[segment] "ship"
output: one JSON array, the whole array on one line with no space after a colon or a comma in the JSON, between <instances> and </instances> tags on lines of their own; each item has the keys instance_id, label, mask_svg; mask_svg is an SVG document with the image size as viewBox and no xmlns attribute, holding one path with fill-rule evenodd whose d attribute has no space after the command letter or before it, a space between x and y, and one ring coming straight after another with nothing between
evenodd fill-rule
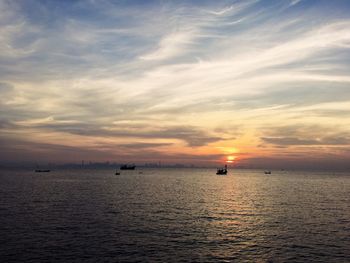
<instances>
[{"instance_id":1,"label":"ship","mask_svg":"<svg viewBox=\"0 0 350 263\"><path fill-rule=\"evenodd\" d=\"M135 170L136 166L134 164L130 165L126 164L124 164L120 166L120 170Z\"/></svg>"},{"instance_id":2,"label":"ship","mask_svg":"<svg viewBox=\"0 0 350 263\"><path fill-rule=\"evenodd\" d=\"M227 165L225 165L225 168L221 168L217 169L217 170L216 174L219 175L226 175L227 173Z\"/></svg>"}]
</instances>

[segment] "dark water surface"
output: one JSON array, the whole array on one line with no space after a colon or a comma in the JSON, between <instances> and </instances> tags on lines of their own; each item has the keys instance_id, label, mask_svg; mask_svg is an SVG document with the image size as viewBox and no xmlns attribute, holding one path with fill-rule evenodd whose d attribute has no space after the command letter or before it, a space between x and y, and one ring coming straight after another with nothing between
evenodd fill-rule
<instances>
[{"instance_id":1,"label":"dark water surface","mask_svg":"<svg viewBox=\"0 0 350 263\"><path fill-rule=\"evenodd\" d=\"M350 262L350 173L273 172L270 176L259 171L231 170L228 176L216 176L214 170L192 169L145 169L141 175L138 171L126 171L117 177L112 170L63 170L42 174L29 171L0 171L0 262Z\"/></svg>"}]
</instances>

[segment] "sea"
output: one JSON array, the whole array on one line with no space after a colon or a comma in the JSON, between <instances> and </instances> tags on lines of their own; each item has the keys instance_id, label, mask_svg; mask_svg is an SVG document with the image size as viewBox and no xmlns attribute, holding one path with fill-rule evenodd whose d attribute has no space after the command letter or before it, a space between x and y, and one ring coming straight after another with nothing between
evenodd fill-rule
<instances>
[{"instance_id":1,"label":"sea","mask_svg":"<svg viewBox=\"0 0 350 263\"><path fill-rule=\"evenodd\" d=\"M268 175L261 170L245 170L231 169L227 175L215 175L216 170L191 168L178 169L170 168L146 169L138 168L134 171L123 171L117 176L114 169L60 169L45 173L36 173L31 170L0 171L0 262L231 262L350 262L350 173L328 172L275 171Z\"/></svg>"}]
</instances>

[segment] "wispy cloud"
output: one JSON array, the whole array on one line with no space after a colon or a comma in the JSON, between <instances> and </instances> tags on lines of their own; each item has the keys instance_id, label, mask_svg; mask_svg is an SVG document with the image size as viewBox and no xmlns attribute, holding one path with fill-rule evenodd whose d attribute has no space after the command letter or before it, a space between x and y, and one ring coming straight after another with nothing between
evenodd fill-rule
<instances>
[{"instance_id":1,"label":"wispy cloud","mask_svg":"<svg viewBox=\"0 0 350 263\"><path fill-rule=\"evenodd\" d=\"M291 6L295 5L302 1L303 0L291 0L290 3Z\"/></svg>"},{"instance_id":2,"label":"wispy cloud","mask_svg":"<svg viewBox=\"0 0 350 263\"><path fill-rule=\"evenodd\" d=\"M350 138L349 133L350 131L345 128L336 130L329 127L325 125L316 125L298 124L300 125L283 126L277 127L273 127L269 129L263 129L264 136L260 138L265 143L274 145L291 147L302 146L317 147L321 146L334 147L348 147L350 144ZM331 148L328 149L331 151Z\"/></svg>"},{"instance_id":3,"label":"wispy cloud","mask_svg":"<svg viewBox=\"0 0 350 263\"><path fill-rule=\"evenodd\" d=\"M191 32L176 32L168 35L161 39L159 46L156 50L148 54L141 56L141 59L148 60L159 60L172 58L180 55L185 53L186 47L186 46L191 44L193 39L195 38L195 33Z\"/></svg>"}]
</instances>

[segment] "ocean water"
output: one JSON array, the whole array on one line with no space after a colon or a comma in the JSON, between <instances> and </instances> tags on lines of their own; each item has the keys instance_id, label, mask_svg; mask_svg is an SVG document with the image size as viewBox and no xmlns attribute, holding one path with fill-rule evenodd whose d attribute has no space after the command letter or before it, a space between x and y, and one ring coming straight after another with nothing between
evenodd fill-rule
<instances>
[{"instance_id":1,"label":"ocean water","mask_svg":"<svg viewBox=\"0 0 350 263\"><path fill-rule=\"evenodd\" d=\"M121 175L114 175L114 170L59 170L48 173L35 173L31 171L0 171L0 262L350 262L350 173L329 173L274 171L269 176L258 170L230 170L228 176L217 176L213 169L146 169L131 171L122 171Z\"/></svg>"}]
</instances>

